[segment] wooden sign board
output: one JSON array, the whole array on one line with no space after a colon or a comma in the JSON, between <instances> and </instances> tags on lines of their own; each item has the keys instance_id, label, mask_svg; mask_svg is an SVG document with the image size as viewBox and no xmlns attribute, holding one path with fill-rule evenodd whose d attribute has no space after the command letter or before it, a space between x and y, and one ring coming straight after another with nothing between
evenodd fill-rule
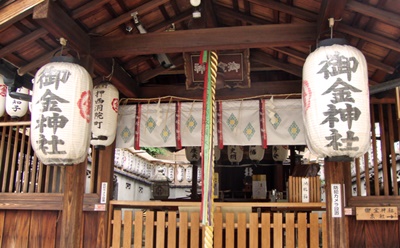
<instances>
[{"instance_id":1,"label":"wooden sign board","mask_svg":"<svg viewBox=\"0 0 400 248\"><path fill-rule=\"evenodd\" d=\"M250 88L250 72L249 53L249 49L244 50L236 51L218 51L218 67L223 71L224 75L225 85L230 88ZM186 89L199 89L203 88L205 71L205 64L199 64L200 54L198 53L184 53L184 63L186 79Z\"/></svg>"},{"instance_id":2,"label":"wooden sign board","mask_svg":"<svg viewBox=\"0 0 400 248\"><path fill-rule=\"evenodd\" d=\"M398 211L397 207L356 207L356 220L398 220Z\"/></svg>"}]
</instances>

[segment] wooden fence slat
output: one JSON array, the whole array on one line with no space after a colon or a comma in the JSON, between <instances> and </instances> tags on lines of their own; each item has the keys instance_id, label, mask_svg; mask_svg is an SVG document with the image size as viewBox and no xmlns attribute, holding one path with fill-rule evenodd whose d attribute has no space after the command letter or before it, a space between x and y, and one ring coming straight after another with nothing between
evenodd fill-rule
<instances>
[{"instance_id":1,"label":"wooden fence slat","mask_svg":"<svg viewBox=\"0 0 400 248\"><path fill-rule=\"evenodd\" d=\"M30 181L31 182L29 186L29 193L33 193L33 192L37 191L37 188L36 188L39 183L40 182L36 181L37 177L37 167L38 169L37 162L37 157L35 153L34 152L31 164L31 168Z\"/></svg>"},{"instance_id":2,"label":"wooden fence slat","mask_svg":"<svg viewBox=\"0 0 400 248\"><path fill-rule=\"evenodd\" d=\"M132 229L132 211L125 211L124 213L123 232L123 248L131 248Z\"/></svg>"},{"instance_id":3,"label":"wooden fence slat","mask_svg":"<svg viewBox=\"0 0 400 248\"><path fill-rule=\"evenodd\" d=\"M22 184L21 180L23 172L24 156L25 150L26 130L26 126L23 126L22 129L22 137L21 139L19 152L17 152L17 156L16 156L18 160L15 162L19 164L18 165L16 174L15 191L15 192L20 193L22 189Z\"/></svg>"},{"instance_id":4,"label":"wooden fence slat","mask_svg":"<svg viewBox=\"0 0 400 248\"><path fill-rule=\"evenodd\" d=\"M29 247L52 248L56 248L57 232L57 222L58 212L54 211L31 211L30 217L29 240Z\"/></svg>"},{"instance_id":5,"label":"wooden fence slat","mask_svg":"<svg viewBox=\"0 0 400 248\"><path fill-rule=\"evenodd\" d=\"M298 247L301 248L306 248L307 246L307 218L306 213L298 213L297 215L298 227L297 231L298 235Z\"/></svg>"},{"instance_id":6,"label":"wooden fence slat","mask_svg":"<svg viewBox=\"0 0 400 248\"><path fill-rule=\"evenodd\" d=\"M121 210L115 210L114 213L113 223L112 242L112 247L114 248L118 248L120 247L121 231L121 223L122 225L121 218Z\"/></svg>"},{"instance_id":7,"label":"wooden fence slat","mask_svg":"<svg viewBox=\"0 0 400 248\"><path fill-rule=\"evenodd\" d=\"M283 235L282 213L274 213L273 216L273 233L274 235L273 240L274 248L279 248L283 247L283 243L282 239Z\"/></svg>"},{"instance_id":8,"label":"wooden fence slat","mask_svg":"<svg viewBox=\"0 0 400 248\"><path fill-rule=\"evenodd\" d=\"M187 248L188 244L188 213L186 212L180 212L179 215L179 248Z\"/></svg>"},{"instance_id":9,"label":"wooden fence slat","mask_svg":"<svg viewBox=\"0 0 400 248\"><path fill-rule=\"evenodd\" d=\"M50 189L49 184L50 186L50 180L51 166L45 166L44 165L43 170L45 169L46 172L45 173L44 190L45 193L50 193Z\"/></svg>"},{"instance_id":10,"label":"wooden fence slat","mask_svg":"<svg viewBox=\"0 0 400 248\"><path fill-rule=\"evenodd\" d=\"M18 155L18 148L20 132L19 133L20 127L21 126L17 126L15 127L14 136L13 150L12 154L11 171L9 181L9 185L8 192L13 192L16 181L15 175L16 175Z\"/></svg>"},{"instance_id":11,"label":"wooden fence slat","mask_svg":"<svg viewBox=\"0 0 400 248\"><path fill-rule=\"evenodd\" d=\"M314 248L320 247L319 240L319 222L318 224L319 218L319 214L317 213L311 213L310 216L310 247L312 248L316 247Z\"/></svg>"},{"instance_id":12,"label":"wooden fence slat","mask_svg":"<svg viewBox=\"0 0 400 248\"><path fill-rule=\"evenodd\" d=\"M223 221L222 214L221 212L218 212L214 213L214 248L222 248L223 242L222 238L223 236Z\"/></svg>"},{"instance_id":13,"label":"wooden fence slat","mask_svg":"<svg viewBox=\"0 0 400 248\"><path fill-rule=\"evenodd\" d=\"M286 223L285 221L286 226L285 231L285 235L286 247L289 248L293 248L296 246L295 241L295 214L293 213L286 213Z\"/></svg>"},{"instance_id":14,"label":"wooden fence slat","mask_svg":"<svg viewBox=\"0 0 400 248\"><path fill-rule=\"evenodd\" d=\"M3 242L3 233L5 221L5 215L6 211L0 211L0 231L1 229L0 236L0 246Z\"/></svg>"},{"instance_id":15,"label":"wooden fence slat","mask_svg":"<svg viewBox=\"0 0 400 248\"><path fill-rule=\"evenodd\" d=\"M356 177L356 188L357 196L361 196L361 181L360 164L360 158L356 158L355 161Z\"/></svg>"},{"instance_id":16,"label":"wooden fence slat","mask_svg":"<svg viewBox=\"0 0 400 248\"><path fill-rule=\"evenodd\" d=\"M43 191L44 186L43 188L44 181L43 179L45 171L44 170L46 167L42 162L38 160L39 166L38 177L37 181L38 181L37 185L38 184L36 191L38 193L43 193L47 191ZM35 157L37 158L36 155Z\"/></svg>"},{"instance_id":17,"label":"wooden fence slat","mask_svg":"<svg viewBox=\"0 0 400 248\"><path fill-rule=\"evenodd\" d=\"M250 216L250 222L249 239L250 243L249 247L252 248L257 248L259 247L258 240L258 214L256 213L251 213Z\"/></svg>"},{"instance_id":18,"label":"wooden fence slat","mask_svg":"<svg viewBox=\"0 0 400 248\"><path fill-rule=\"evenodd\" d=\"M162 211L158 211L157 214L157 218L156 223L157 221L156 234L156 248L164 248L165 242L165 212Z\"/></svg>"},{"instance_id":19,"label":"wooden fence slat","mask_svg":"<svg viewBox=\"0 0 400 248\"><path fill-rule=\"evenodd\" d=\"M167 248L176 248L176 234L177 222L176 212L169 212L168 215L168 236L167 240L168 244Z\"/></svg>"},{"instance_id":20,"label":"wooden fence slat","mask_svg":"<svg viewBox=\"0 0 400 248\"><path fill-rule=\"evenodd\" d=\"M377 142L375 128L371 128L372 138L372 142L373 158L374 178L374 189L375 195L379 195L379 178L378 165L377 146ZM373 104L370 109L371 115L370 113L371 119L371 127L375 127L375 108Z\"/></svg>"},{"instance_id":21,"label":"wooden fence slat","mask_svg":"<svg viewBox=\"0 0 400 248\"><path fill-rule=\"evenodd\" d=\"M271 230L270 213L262 213L261 216L261 236L262 234L261 241L261 247L264 248L270 248L271 240L271 234L270 236Z\"/></svg>"},{"instance_id":22,"label":"wooden fence slat","mask_svg":"<svg viewBox=\"0 0 400 248\"><path fill-rule=\"evenodd\" d=\"M369 196L371 195L370 186L370 181L369 164L369 154L368 152L364 154L364 174L366 190L366 195ZM358 186L361 187L361 185Z\"/></svg>"},{"instance_id":23,"label":"wooden fence slat","mask_svg":"<svg viewBox=\"0 0 400 248\"><path fill-rule=\"evenodd\" d=\"M143 230L143 215L142 211L139 210L135 212L134 227L134 241L133 239L134 244L134 248L142 248Z\"/></svg>"},{"instance_id":24,"label":"wooden fence slat","mask_svg":"<svg viewBox=\"0 0 400 248\"><path fill-rule=\"evenodd\" d=\"M235 247L235 242L234 244L235 238L235 229L234 224L235 226L234 219L234 213L226 213L225 215L226 220L225 241L225 247Z\"/></svg>"},{"instance_id":25,"label":"wooden fence slat","mask_svg":"<svg viewBox=\"0 0 400 248\"><path fill-rule=\"evenodd\" d=\"M328 239L327 226L326 213L323 213L322 216L322 236L323 246L321 247L325 248L328 248Z\"/></svg>"},{"instance_id":26,"label":"wooden fence slat","mask_svg":"<svg viewBox=\"0 0 400 248\"><path fill-rule=\"evenodd\" d=\"M386 149L387 149L386 144L386 129L384 123L385 121L384 116L384 112L383 105L385 104L379 104L379 109L380 137L380 141L381 147L380 151L382 154L381 159L382 157L381 165L382 163L383 177L383 183L384 195L389 195L388 173L388 165Z\"/></svg>"},{"instance_id":27,"label":"wooden fence slat","mask_svg":"<svg viewBox=\"0 0 400 248\"><path fill-rule=\"evenodd\" d=\"M6 133L7 127L1 127L1 136L0 147L0 151L3 151L1 152L0 153L0 175L3 175L3 179L2 180L3 182L6 175L6 173L4 173L4 171L7 166L6 165L8 164L4 163L3 162L3 157L5 149L4 146L6 137ZM0 189L2 190L2 188ZM0 191L2 192L4 191Z\"/></svg>"},{"instance_id":28,"label":"wooden fence slat","mask_svg":"<svg viewBox=\"0 0 400 248\"><path fill-rule=\"evenodd\" d=\"M391 163L392 173L391 171L392 176L391 183L391 188L393 191L393 195L398 195L397 176L397 163L396 159L392 159ZM391 105L387 105L388 111L388 115L389 137L388 135L389 140L389 144L393 144L395 143L394 139L394 135L393 118L392 119L393 114L392 110ZM390 150L391 158L395 158L396 156L394 145L390 145Z\"/></svg>"},{"instance_id":29,"label":"wooden fence slat","mask_svg":"<svg viewBox=\"0 0 400 248\"><path fill-rule=\"evenodd\" d=\"M154 212L152 211L148 211L146 212L145 229L145 248L153 248L153 244L154 228Z\"/></svg>"},{"instance_id":30,"label":"wooden fence slat","mask_svg":"<svg viewBox=\"0 0 400 248\"><path fill-rule=\"evenodd\" d=\"M4 226L8 227L3 230L3 238L2 247L9 247L28 248L29 244L28 241L28 237L30 222L30 211L7 211L6 213Z\"/></svg>"},{"instance_id":31,"label":"wooden fence slat","mask_svg":"<svg viewBox=\"0 0 400 248\"><path fill-rule=\"evenodd\" d=\"M289 179L288 185L289 187L287 188L289 188L287 193L288 195L289 202L293 202L293 187L292 189L293 185L292 176L289 176L289 177L288 181Z\"/></svg>"},{"instance_id":32,"label":"wooden fence slat","mask_svg":"<svg viewBox=\"0 0 400 248\"><path fill-rule=\"evenodd\" d=\"M10 137L12 137L12 127L9 127L8 134L7 146L6 150L5 163L4 163L5 165L3 177L2 187L2 191L0 192L8 192L7 187L7 183L9 176L10 161L11 151L11 147L12 141L11 143Z\"/></svg>"},{"instance_id":33,"label":"wooden fence slat","mask_svg":"<svg viewBox=\"0 0 400 248\"><path fill-rule=\"evenodd\" d=\"M29 135L28 139L27 150L25 158L25 164L23 172L23 183L22 192L27 193L28 191L29 182L30 168L30 159L32 150L31 145L31 140ZM30 128L29 131L30 132ZM30 133L28 134L30 135Z\"/></svg>"},{"instance_id":34,"label":"wooden fence slat","mask_svg":"<svg viewBox=\"0 0 400 248\"><path fill-rule=\"evenodd\" d=\"M191 213L190 228L190 248L197 248L199 247L200 231L199 212L193 212Z\"/></svg>"},{"instance_id":35,"label":"wooden fence slat","mask_svg":"<svg viewBox=\"0 0 400 248\"><path fill-rule=\"evenodd\" d=\"M246 230L247 232L246 223L246 213L238 213L237 233L238 233L237 240L238 238L238 247L247 247L246 238Z\"/></svg>"}]
</instances>

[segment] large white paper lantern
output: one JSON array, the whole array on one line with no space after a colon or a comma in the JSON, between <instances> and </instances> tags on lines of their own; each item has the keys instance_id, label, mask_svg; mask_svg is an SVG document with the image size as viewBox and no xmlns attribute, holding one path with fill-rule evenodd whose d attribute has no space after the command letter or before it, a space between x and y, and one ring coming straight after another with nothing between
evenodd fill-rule
<instances>
[{"instance_id":1,"label":"large white paper lantern","mask_svg":"<svg viewBox=\"0 0 400 248\"><path fill-rule=\"evenodd\" d=\"M1 74L0 77L0 117L2 117L4 115L5 111L5 105L7 93L7 87L4 82L3 76Z\"/></svg>"},{"instance_id":2,"label":"large white paper lantern","mask_svg":"<svg viewBox=\"0 0 400 248\"><path fill-rule=\"evenodd\" d=\"M264 150L262 146L249 146L249 156L250 160L255 161L261 161L263 159L265 152L265 148Z\"/></svg>"},{"instance_id":3,"label":"large white paper lantern","mask_svg":"<svg viewBox=\"0 0 400 248\"><path fill-rule=\"evenodd\" d=\"M288 147L286 146L277 145L272 147L272 157L274 161L279 161L281 162L285 160L288 156Z\"/></svg>"},{"instance_id":4,"label":"large white paper lantern","mask_svg":"<svg viewBox=\"0 0 400 248\"><path fill-rule=\"evenodd\" d=\"M8 91L7 90L6 100L6 104L5 102L6 107L6 111L8 115L12 118L20 118L24 116L27 113L28 109L29 102L27 101L22 100L14 98L10 96ZM17 93L26 94L30 93L28 92L30 91L26 88L22 87L16 90Z\"/></svg>"},{"instance_id":5,"label":"large white paper lantern","mask_svg":"<svg viewBox=\"0 0 400 248\"><path fill-rule=\"evenodd\" d=\"M370 122L369 99L368 77L367 64L364 55L354 47L346 45L340 40L335 44L331 43L339 39L332 39L330 40L322 41L319 48L309 55L303 67L303 82L302 86L303 108L303 116L306 129L306 136L308 148L316 155L320 157L336 157L344 160L362 156L368 150L370 142Z\"/></svg>"},{"instance_id":6,"label":"large white paper lantern","mask_svg":"<svg viewBox=\"0 0 400 248\"><path fill-rule=\"evenodd\" d=\"M117 122L119 99L118 92L117 88L108 82L103 82L93 88L93 103L92 126L92 134L91 143L95 148L100 149L104 149L104 147L111 145L115 139L116 134Z\"/></svg>"},{"instance_id":7,"label":"large white paper lantern","mask_svg":"<svg viewBox=\"0 0 400 248\"><path fill-rule=\"evenodd\" d=\"M92 79L88 72L81 66L75 63L72 58L66 57L56 57L49 63L45 65L36 73L33 87L32 104L31 127L31 143L37 157L46 165L69 165L83 162L86 158L89 145L90 136L92 105Z\"/></svg>"},{"instance_id":8,"label":"large white paper lantern","mask_svg":"<svg viewBox=\"0 0 400 248\"><path fill-rule=\"evenodd\" d=\"M243 157L243 152L244 154L243 148L242 146L230 145L227 147L227 151L228 159L231 163L239 163L242 161Z\"/></svg>"}]
</instances>

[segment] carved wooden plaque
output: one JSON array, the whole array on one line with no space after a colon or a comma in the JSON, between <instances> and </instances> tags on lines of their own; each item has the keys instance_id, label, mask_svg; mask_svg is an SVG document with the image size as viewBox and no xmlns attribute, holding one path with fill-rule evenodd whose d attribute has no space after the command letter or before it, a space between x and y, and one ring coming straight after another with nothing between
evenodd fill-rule
<instances>
[{"instance_id":1,"label":"carved wooden plaque","mask_svg":"<svg viewBox=\"0 0 400 248\"><path fill-rule=\"evenodd\" d=\"M218 66L224 74L225 83L225 87L230 88L250 88L250 75L249 52L249 48L244 50L236 51L218 51ZM200 57L200 53L184 53L184 63L186 79L186 89L199 89L203 88L205 71L205 64L200 64L199 61Z\"/></svg>"}]
</instances>

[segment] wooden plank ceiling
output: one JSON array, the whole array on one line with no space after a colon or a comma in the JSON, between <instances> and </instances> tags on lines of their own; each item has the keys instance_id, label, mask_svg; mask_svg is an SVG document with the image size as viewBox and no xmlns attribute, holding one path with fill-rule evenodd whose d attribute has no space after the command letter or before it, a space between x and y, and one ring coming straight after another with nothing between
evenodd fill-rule
<instances>
[{"instance_id":1,"label":"wooden plank ceiling","mask_svg":"<svg viewBox=\"0 0 400 248\"><path fill-rule=\"evenodd\" d=\"M269 94L289 94L301 92L301 79L302 67L308 54L314 50L318 41L329 37L328 17L336 20L333 31L335 37L346 38L350 44L362 51L367 59L370 85L379 84L398 77L398 61L400 50L400 1L394 0L202 0L199 7L192 7L189 0L99 0L95 1L81 0L0 0L0 56L2 64L11 64L19 75L32 75L60 49L59 39L62 37L68 40L68 51L74 55L78 53L85 63L90 66L95 85L112 73L112 81L119 90L122 98L155 98L169 95L187 98L201 98L202 90L187 90L183 52L196 52L206 49L221 51L244 49L250 49L250 88L225 88L217 91L217 99L241 98ZM156 58L155 54L166 54L173 64L173 68L164 68ZM146 33L140 31L135 25L135 13ZM192 14L197 9L201 14L201 18L194 18ZM384 97L392 98L392 91L384 93Z\"/></svg>"}]
</instances>

